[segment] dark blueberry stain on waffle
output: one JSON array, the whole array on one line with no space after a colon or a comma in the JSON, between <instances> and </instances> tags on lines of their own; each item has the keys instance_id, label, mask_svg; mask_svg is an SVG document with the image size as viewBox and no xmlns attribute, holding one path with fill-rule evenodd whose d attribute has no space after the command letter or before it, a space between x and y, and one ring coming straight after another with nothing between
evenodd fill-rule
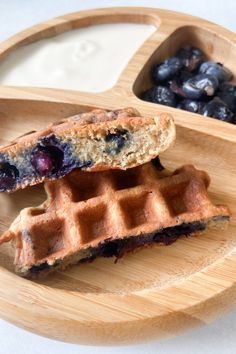
<instances>
[{"instance_id":1,"label":"dark blueberry stain on waffle","mask_svg":"<svg viewBox=\"0 0 236 354\"><path fill-rule=\"evenodd\" d=\"M15 166L7 162L0 162L0 192L2 192L13 189L15 187L17 178L19 176L19 172Z\"/></svg>"},{"instance_id":2,"label":"dark blueberry stain on waffle","mask_svg":"<svg viewBox=\"0 0 236 354\"><path fill-rule=\"evenodd\" d=\"M164 243L166 246L176 241L179 237L183 235L187 236L194 232L204 231L207 226L205 222L194 222L192 223L185 223L173 227L169 227L159 231L155 233L148 234L135 237L130 237L126 239L122 239L110 241L106 241L102 244L96 249L92 253L92 257L102 256L103 257L110 257L114 256L120 259L126 252L130 252L139 247L150 244L157 243Z\"/></svg>"},{"instance_id":3,"label":"dark blueberry stain on waffle","mask_svg":"<svg viewBox=\"0 0 236 354\"><path fill-rule=\"evenodd\" d=\"M131 252L137 248L158 243L162 243L166 245L169 245L173 243L179 238L183 236L187 237L194 233L204 231L207 227L209 221L195 221L191 223L184 223L171 227L164 228L152 233L139 235L140 236L131 236L127 238L123 239L112 240L109 238L102 242L96 247L88 249L90 256L81 259L78 263L82 263L91 262L98 257L116 257L116 261L120 258L126 253ZM50 265L46 262L31 267L28 272L29 275L36 275L41 272L46 271L52 268L56 268L62 264L63 260L58 259L53 265ZM217 216L211 218L211 221L225 221L229 220L229 216Z\"/></svg>"},{"instance_id":4,"label":"dark blueberry stain on waffle","mask_svg":"<svg viewBox=\"0 0 236 354\"><path fill-rule=\"evenodd\" d=\"M117 129L116 128L115 133L108 133L105 138L105 142L108 143L106 148L106 152L111 155L115 155L118 154L125 145L126 142L129 138L129 134L128 130L124 129Z\"/></svg>"},{"instance_id":5,"label":"dark blueberry stain on waffle","mask_svg":"<svg viewBox=\"0 0 236 354\"><path fill-rule=\"evenodd\" d=\"M40 273L41 272L49 270L53 268L55 268L59 266L63 262L59 259L55 261L53 265L49 265L46 261L42 263L37 265L33 265L29 270L29 271L32 275L34 274L36 275Z\"/></svg>"},{"instance_id":6,"label":"dark blueberry stain on waffle","mask_svg":"<svg viewBox=\"0 0 236 354\"><path fill-rule=\"evenodd\" d=\"M29 271L33 274L36 273L36 274L42 271L50 269L52 267L46 262L42 263L41 264L32 266Z\"/></svg>"},{"instance_id":7,"label":"dark blueberry stain on waffle","mask_svg":"<svg viewBox=\"0 0 236 354\"><path fill-rule=\"evenodd\" d=\"M184 236L188 236L192 234L192 233L204 231L207 227L207 222L201 221L197 221L190 223L184 223L171 227L165 228L153 233L136 236L132 236L126 239L110 240L109 239L100 244L95 250L95 248L91 250L91 257L82 260L83 262L92 260L99 256L104 257L111 257L115 256L117 259L122 257L125 253L130 252L137 248L141 247L145 245L150 245L156 243L162 243L166 245L169 245L176 241L179 237ZM220 221L229 220L228 216L212 217L212 221Z\"/></svg>"},{"instance_id":8,"label":"dark blueberry stain on waffle","mask_svg":"<svg viewBox=\"0 0 236 354\"><path fill-rule=\"evenodd\" d=\"M124 240L115 240L111 241L107 240L102 244L100 245L98 250L97 251L97 252L95 251L93 256L111 257L116 256L114 257L118 257L123 247L123 245L128 241Z\"/></svg>"}]
</instances>

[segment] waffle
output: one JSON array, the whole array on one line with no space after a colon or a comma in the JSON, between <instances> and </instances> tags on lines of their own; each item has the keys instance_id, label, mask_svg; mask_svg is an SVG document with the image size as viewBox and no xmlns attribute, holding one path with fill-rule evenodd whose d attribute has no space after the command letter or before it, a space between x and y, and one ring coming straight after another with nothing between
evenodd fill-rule
<instances>
[{"instance_id":1,"label":"waffle","mask_svg":"<svg viewBox=\"0 0 236 354\"><path fill-rule=\"evenodd\" d=\"M97 110L87 113L83 113L58 122L39 132L31 132L17 139L9 145L0 148L0 192L12 191L49 180L57 179L66 175L76 168L88 171L94 171L110 169L127 169L147 162L169 147L175 136L175 130L172 117L166 114L151 118L141 117L137 111L131 108L127 108L108 112L103 110Z\"/></svg>"},{"instance_id":2,"label":"waffle","mask_svg":"<svg viewBox=\"0 0 236 354\"><path fill-rule=\"evenodd\" d=\"M58 269L62 269L71 264L91 261L98 256L108 257L113 256L119 258L125 253L146 245L157 243L170 244L182 235L188 235L203 231L211 226L218 225L225 226L230 218L229 209L225 206L212 204L207 194L207 190L210 180L205 172L197 170L191 165L186 165L167 176L158 170L152 163L150 163L125 171L117 171L113 170L101 172L89 173L78 170L60 180L47 182L45 186L48 198L41 206L23 209L7 231L0 237L0 243L12 240L16 248L15 259L16 272L23 276L34 277Z\"/></svg>"}]
</instances>

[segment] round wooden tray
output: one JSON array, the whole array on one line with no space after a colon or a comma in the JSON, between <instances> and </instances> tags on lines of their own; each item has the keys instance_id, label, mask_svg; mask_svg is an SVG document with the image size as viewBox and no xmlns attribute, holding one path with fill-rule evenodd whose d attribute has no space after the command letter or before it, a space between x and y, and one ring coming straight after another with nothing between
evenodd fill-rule
<instances>
[{"instance_id":1,"label":"round wooden tray","mask_svg":"<svg viewBox=\"0 0 236 354\"><path fill-rule=\"evenodd\" d=\"M236 226L234 217L227 231L210 231L203 235L186 239L182 239L168 247L158 246L129 255L116 264L110 259L98 259L91 264L75 266L64 272L58 272L38 282L23 279L15 275L13 269L13 251L6 244L0 248L0 311L1 317L23 328L48 337L68 342L92 344L121 344L173 336L193 327L208 323L235 305L236 299ZM108 109L129 106L137 108L143 115L148 116L165 111L173 115L177 125L177 140L175 145L162 155L162 163L171 170L185 163L192 163L198 168L206 170L212 178L210 194L214 202L228 204L234 216L236 207L235 161L236 151L236 126L172 108L141 101L137 95L149 85L148 73L153 63L173 54L179 47L187 43L201 47L213 60L222 62L236 74L235 60L236 56L236 35L225 29L201 19L173 12L148 8L108 8L74 13L57 18L25 31L0 44L0 60L20 46L76 28L101 23L124 22L149 23L155 24L157 29L133 56L114 87L108 91L97 94L44 88L16 87L0 86L0 134L2 144L25 132L43 127L49 122L97 107ZM22 207L39 204L44 198L42 185L11 194L1 194L0 232L4 232Z\"/></svg>"}]
</instances>

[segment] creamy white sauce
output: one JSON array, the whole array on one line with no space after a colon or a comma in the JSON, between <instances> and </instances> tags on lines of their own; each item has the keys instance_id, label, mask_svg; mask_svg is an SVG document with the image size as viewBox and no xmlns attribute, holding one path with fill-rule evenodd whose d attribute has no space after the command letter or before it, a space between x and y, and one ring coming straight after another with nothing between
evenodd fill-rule
<instances>
[{"instance_id":1,"label":"creamy white sauce","mask_svg":"<svg viewBox=\"0 0 236 354\"><path fill-rule=\"evenodd\" d=\"M153 25L122 23L117 24L105 24L92 26L70 31L52 38L42 40L16 50L4 60L0 64L0 85L46 87L78 90L92 92L100 92L111 88L116 82L120 74L127 64L129 60L135 52L148 37L157 29Z\"/></svg>"}]
</instances>

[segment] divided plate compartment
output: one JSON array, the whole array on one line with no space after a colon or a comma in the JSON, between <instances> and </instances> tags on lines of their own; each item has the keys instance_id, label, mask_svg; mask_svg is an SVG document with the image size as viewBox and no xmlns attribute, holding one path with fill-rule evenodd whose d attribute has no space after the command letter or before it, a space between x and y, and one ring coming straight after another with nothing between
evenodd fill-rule
<instances>
[{"instance_id":1,"label":"divided plate compartment","mask_svg":"<svg viewBox=\"0 0 236 354\"><path fill-rule=\"evenodd\" d=\"M127 256L116 264L110 259L97 259L93 263L74 266L63 272L58 272L37 282L21 278L13 273L13 251L7 244L0 247L0 311L1 317L23 328L48 337L69 342L89 344L124 344L174 336L195 326L208 323L235 306L236 254L236 226L234 217L236 210L235 162L236 150L236 126L188 112L143 101L139 97L141 92L151 86L150 71L153 65L175 53L177 49L185 44L191 44L202 48L211 59L224 63L236 75L236 35L221 27L198 18L174 12L156 9L135 8L111 8L85 11L62 16L26 30L2 43L0 47L0 59L5 58L18 47L77 28L102 23L129 22L154 24L157 30L146 40L132 57L113 88L102 93L88 93L76 91L45 88L0 86L0 142L5 144L28 131L41 129L51 122L95 108L111 109L132 106L139 110L143 116L153 116L163 111L172 114L177 125L177 139L175 145L162 155L161 161L170 171L186 163L192 163L197 168L206 170L211 177L210 195L215 203L227 204L234 215L227 231L213 230L199 236L181 239L169 246L155 246ZM42 185L9 194L0 194L0 202L3 207L0 214L0 232L5 231L22 207L40 204L45 198ZM123 188L117 171L117 188ZM136 188L137 181L129 187ZM93 185L95 196L99 193Z\"/></svg>"}]
</instances>

